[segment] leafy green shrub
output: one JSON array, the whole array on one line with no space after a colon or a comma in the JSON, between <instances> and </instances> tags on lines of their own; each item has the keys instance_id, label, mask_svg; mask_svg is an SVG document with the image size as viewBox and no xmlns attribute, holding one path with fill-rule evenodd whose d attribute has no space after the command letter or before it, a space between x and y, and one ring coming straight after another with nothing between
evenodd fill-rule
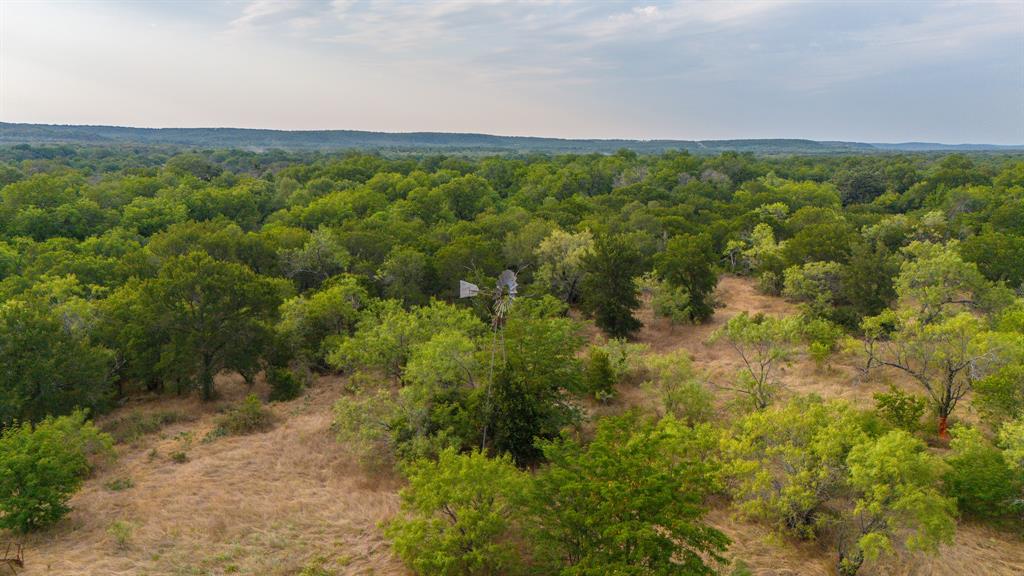
<instances>
[{"instance_id":1,"label":"leafy green shrub","mask_svg":"<svg viewBox=\"0 0 1024 576\"><path fill-rule=\"evenodd\" d=\"M838 571L841 576L854 576L865 561L873 561L885 554L893 553L898 545L913 551L935 552L940 545L951 542L956 531L955 502L941 494L939 485L945 466L941 460L928 452L924 443L902 430L893 430L878 438L865 440L852 448L847 458L849 495L854 499L852 509L843 510L840 518Z\"/></svg>"},{"instance_id":2,"label":"leafy green shrub","mask_svg":"<svg viewBox=\"0 0 1024 576\"><path fill-rule=\"evenodd\" d=\"M697 377L688 354L682 351L659 355L652 355L645 358L645 362L652 379L641 386L660 403L656 411L661 415L669 415L691 424L707 421L713 415L713 395Z\"/></svg>"},{"instance_id":3,"label":"leafy green shrub","mask_svg":"<svg viewBox=\"0 0 1024 576\"><path fill-rule=\"evenodd\" d=\"M828 360L837 349L844 334L843 329L838 325L821 317L805 317L800 324L800 334L808 344L808 350L809 354L819 368L825 366Z\"/></svg>"},{"instance_id":4,"label":"leafy green shrub","mask_svg":"<svg viewBox=\"0 0 1024 576\"><path fill-rule=\"evenodd\" d=\"M273 402L280 401L288 401L296 398L301 394L303 387L303 382L290 369L279 367L271 367L267 369L267 381L271 390L269 396L269 400Z\"/></svg>"},{"instance_id":5,"label":"leafy green shrub","mask_svg":"<svg viewBox=\"0 0 1024 576\"><path fill-rule=\"evenodd\" d=\"M402 491L402 514L387 525L385 531L399 557L417 574L460 575L513 574L519 570L520 557L510 536L516 528L519 498L524 491L529 476L515 468L509 456L491 459L479 452L459 454L452 448L441 452L437 461L424 459L416 461L406 468L410 485Z\"/></svg>"},{"instance_id":6,"label":"leafy green shrub","mask_svg":"<svg viewBox=\"0 0 1024 576\"><path fill-rule=\"evenodd\" d=\"M1019 492L1019 485L1001 450L986 441L978 429L961 426L955 426L952 431L952 439L950 446L952 453L947 459L950 469L945 478L947 491L949 495L957 499L959 510L972 516L993 518L1006 515L1014 499Z\"/></svg>"},{"instance_id":7,"label":"leafy green shrub","mask_svg":"<svg viewBox=\"0 0 1024 576\"><path fill-rule=\"evenodd\" d=\"M601 349L591 349L583 374L583 384L586 391L602 402L606 401L614 397L617 380L611 366L608 354Z\"/></svg>"},{"instance_id":8,"label":"leafy green shrub","mask_svg":"<svg viewBox=\"0 0 1024 576\"><path fill-rule=\"evenodd\" d=\"M668 319L671 325L691 324L693 316L689 293L685 287L672 285L666 281L660 280L653 274L647 274L640 279L640 286L643 291L650 294L652 311L655 317Z\"/></svg>"},{"instance_id":9,"label":"leafy green shrub","mask_svg":"<svg viewBox=\"0 0 1024 576\"><path fill-rule=\"evenodd\" d=\"M33 427L28 423L9 427L0 434L0 527L19 532L26 532L46 527L58 521L70 510L67 503L92 469L94 459L98 457L113 457L112 439L86 420L86 412L79 410L70 415L57 418L48 417Z\"/></svg>"},{"instance_id":10,"label":"leafy green shrub","mask_svg":"<svg viewBox=\"0 0 1024 576\"><path fill-rule=\"evenodd\" d=\"M921 421L927 406L927 400L919 396L906 393L891 384L888 393L875 393L876 406L875 410L881 419L893 427L905 430L912 433L921 430Z\"/></svg>"},{"instance_id":11,"label":"leafy green shrub","mask_svg":"<svg viewBox=\"0 0 1024 576\"><path fill-rule=\"evenodd\" d=\"M273 414L265 408L257 396L249 394L240 405L227 411L217 419L217 427L229 435L244 435L269 429L273 423Z\"/></svg>"},{"instance_id":12,"label":"leafy green shrub","mask_svg":"<svg viewBox=\"0 0 1024 576\"><path fill-rule=\"evenodd\" d=\"M346 443L359 458L363 465L372 468L390 466L396 456L396 449L391 429L398 412L398 405L392 394L387 389L378 389L370 393L342 396L334 405L333 429L338 441Z\"/></svg>"},{"instance_id":13,"label":"leafy green shrub","mask_svg":"<svg viewBox=\"0 0 1024 576\"><path fill-rule=\"evenodd\" d=\"M607 354L610 366L617 383L638 376L644 370L644 353L648 350L649 346L645 344L631 343L621 338L612 338L603 344L592 346L592 349L597 349Z\"/></svg>"},{"instance_id":14,"label":"leafy green shrub","mask_svg":"<svg viewBox=\"0 0 1024 576\"><path fill-rule=\"evenodd\" d=\"M847 468L846 455L865 435L860 426L859 415L847 404L839 401L825 402L815 397L798 397L784 405L749 414L737 421L732 429L721 441L723 478L737 508L746 516L767 522L779 532L803 538L812 538L819 532L826 514L828 500L843 484Z\"/></svg>"},{"instance_id":15,"label":"leafy green shrub","mask_svg":"<svg viewBox=\"0 0 1024 576\"><path fill-rule=\"evenodd\" d=\"M995 421L999 421L1011 419L1017 414L1021 413L1024 406L1024 364L1010 364L983 378L975 383L976 398L974 402L985 416Z\"/></svg>"},{"instance_id":16,"label":"leafy green shrub","mask_svg":"<svg viewBox=\"0 0 1024 576\"><path fill-rule=\"evenodd\" d=\"M723 534L703 522L703 499L714 486L714 461L710 457L716 434L707 426L690 427L668 417L655 424L645 422L632 413L622 417L601 419L594 440L586 446L570 439L541 443L548 464L536 474L528 500L530 534L537 560L544 574L616 574L645 575L678 574L707 575L716 573L713 566L724 560L719 556L729 542Z\"/></svg>"},{"instance_id":17,"label":"leafy green shrub","mask_svg":"<svg viewBox=\"0 0 1024 576\"><path fill-rule=\"evenodd\" d=\"M776 272L768 270L761 273L758 277L757 285L759 290L765 294L777 296L782 292L783 278Z\"/></svg>"},{"instance_id":18,"label":"leafy green shrub","mask_svg":"<svg viewBox=\"0 0 1024 576\"><path fill-rule=\"evenodd\" d=\"M108 527L107 533L111 538L119 549L124 550L130 547L135 527L133 523L127 521L120 520L112 522Z\"/></svg>"}]
</instances>

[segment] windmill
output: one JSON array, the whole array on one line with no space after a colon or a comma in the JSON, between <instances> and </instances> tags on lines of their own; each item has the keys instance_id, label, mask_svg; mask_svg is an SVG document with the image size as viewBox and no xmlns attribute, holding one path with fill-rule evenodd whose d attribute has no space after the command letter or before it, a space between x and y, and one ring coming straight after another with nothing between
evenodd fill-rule
<instances>
[{"instance_id":1,"label":"windmill","mask_svg":"<svg viewBox=\"0 0 1024 576\"><path fill-rule=\"evenodd\" d=\"M517 273L509 268L500 273L493 291L483 290L477 285L464 280L460 280L459 287L459 298L471 298L482 294L491 296L493 300L492 309L492 344L488 383L485 394L485 404L489 413L490 409L492 384L494 380L494 370L495 358L499 337L503 360L505 356L505 349L503 328L518 291ZM485 423L482 433L481 451L486 450L488 427Z\"/></svg>"},{"instance_id":2,"label":"windmill","mask_svg":"<svg viewBox=\"0 0 1024 576\"><path fill-rule=\"evenodd\" d=\"M497 330L503 326L518 291L517 273L509 268L499 273L494 291L482 291L478 285L460 279L459 286L459 298L471 298L482 294L489 294L493 297L492 316L492 329Z\"/></svg>"}]
</instances>

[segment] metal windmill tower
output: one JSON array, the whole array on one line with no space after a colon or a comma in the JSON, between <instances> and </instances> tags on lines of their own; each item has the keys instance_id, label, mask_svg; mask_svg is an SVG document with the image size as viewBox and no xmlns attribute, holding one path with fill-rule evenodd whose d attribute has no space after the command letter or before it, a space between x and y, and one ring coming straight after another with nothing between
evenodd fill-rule
<instances>
[{"instance_id":1,"label":"metal windmill tower","mask_svg":"<svg viewBox=\"0 0 1024 576\"><path fill-rule=\"evenodd\" d=\"M471 298L482 294L491 296L493 300L491 311L492 343L488 383L485 395L485 402L489 413L490 409L492 386L493 388L495 358L500 336L500 343L503 360L505 357L504 326L518 291L518 286L516 272L510 269L506 269L500 273L493 291L480 289L477 285L460 279L459 288L459 298ZM488 428L486 422L482 432L481 451L486 449Z\"/></svg>"}]
</instances>

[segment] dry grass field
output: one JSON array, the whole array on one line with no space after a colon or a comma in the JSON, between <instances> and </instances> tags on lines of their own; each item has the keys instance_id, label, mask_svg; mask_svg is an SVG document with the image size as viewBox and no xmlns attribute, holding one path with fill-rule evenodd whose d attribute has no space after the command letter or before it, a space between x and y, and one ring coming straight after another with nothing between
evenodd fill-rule
<instances>
[{"instance_id":1,"label":"dry grass field","mask_svg":"<svg viewBox=\"0 0 1024 576\"><path fill-rule=\"evenodd\" d=\"M201 441L212 428L218 407L188 399L156 399L125 407L105 419L122 417L129 412L178 411L192 420L171 424L159 432L119 446L120 459L98 472L72 500L74 511L53 530L26 538L26 575L298 575L305 567L319 565L333 574L406 574L381 535L378 524L397 510L397 478L370 476L331 434L331 404L342 392L341 380L326 376L296 401L272 405L278 424L266 433ZM758 294L749 280L725 276L717 292L722 305L709 325L672 328L643 311L645 327L638 337L656 354L685 348L711 383L727 381L740 362L726 344L706 345L707 337L731 316L743 310L773 314L792 314L796 308L782 300ZM954 543L934 557L907 556L864 567L863 574L915 576L937 575L1011 576L1024 574L1024 540L983 526L961 525ZM812 544L781 543L762 527L736 518L724 505L711 511L709 520L734 540L729 555L744 561L756 575L832 575L833 553ZM821 370L808 360L798 359L780 373L789 393L812 393L870 406L872 393L885 388L882 382L858 382L854 369L838 365ZM239 401L247 392L239 378L221 377L222 406ZM642 390L632 386L621 389L621 404L645 404ZM113 481L130 479L131 487L115 491Z\"/></svg>"}]
</instances>

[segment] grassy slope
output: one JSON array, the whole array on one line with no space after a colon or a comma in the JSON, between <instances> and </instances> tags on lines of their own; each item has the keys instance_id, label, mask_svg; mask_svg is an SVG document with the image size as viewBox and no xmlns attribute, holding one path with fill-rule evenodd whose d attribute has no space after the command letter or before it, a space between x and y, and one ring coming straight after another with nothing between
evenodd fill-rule
<instances>
[{"instance_id":1,"label":"grassy slope","mask_svg":"<svg viewBox=\"0 0 1024 576\"><path fill-rule=\"evenodd\" d=\"M216 408L185 399L157 400L131 410L177 410L197 414L195 422L176 424L131 446L121 446L122 459L93 477L71 503L76 510L54 530L27 539L27 575L113 574L136 575L218 574L291 575L318 557L339 574L406 574L389 550L376 525L397 510L397 479L369 476L330 434L330 405L342 392L338 378L323 378L302 399L273 406L280 423L270 432L203 443L199 440L212 428ZM786 301L758 294L748 280L724 277L718 289L723 305L709 325L671 328L644 311L645 327L638 338L659 353L685 347L712 382L725 380L738 365L738 359L725 344L703 344L713 330L741 310L781 315L795 311ZM961 525L954 545L944 548L938 557L906 557L864 570L864 574L1009 576L1024 573L1024 543L1014 536L976 525ZM708 519L735 540L729 554L745 561L757 575L830 575L832 553L813 544L778 543L763 527L736 518L725 508L713 510ZM811 362L799 359L781 373L790 391L842 398L867 406L873 392L884 389L883 382L856 383L855 372L843 366L819 371ZM135 524L129 545L121 549L106 531L118 519ZM635 387L623 387L616 410L648 403L642 392ZM236 377L221 379L226 402L238 401L246 392ZM191 432L194 439L185 464L172 463L169 455L182 447L181 432ZM135 485L126 491L109 491L103 484L129 476Z\"/></svg>"}]
</instances>

